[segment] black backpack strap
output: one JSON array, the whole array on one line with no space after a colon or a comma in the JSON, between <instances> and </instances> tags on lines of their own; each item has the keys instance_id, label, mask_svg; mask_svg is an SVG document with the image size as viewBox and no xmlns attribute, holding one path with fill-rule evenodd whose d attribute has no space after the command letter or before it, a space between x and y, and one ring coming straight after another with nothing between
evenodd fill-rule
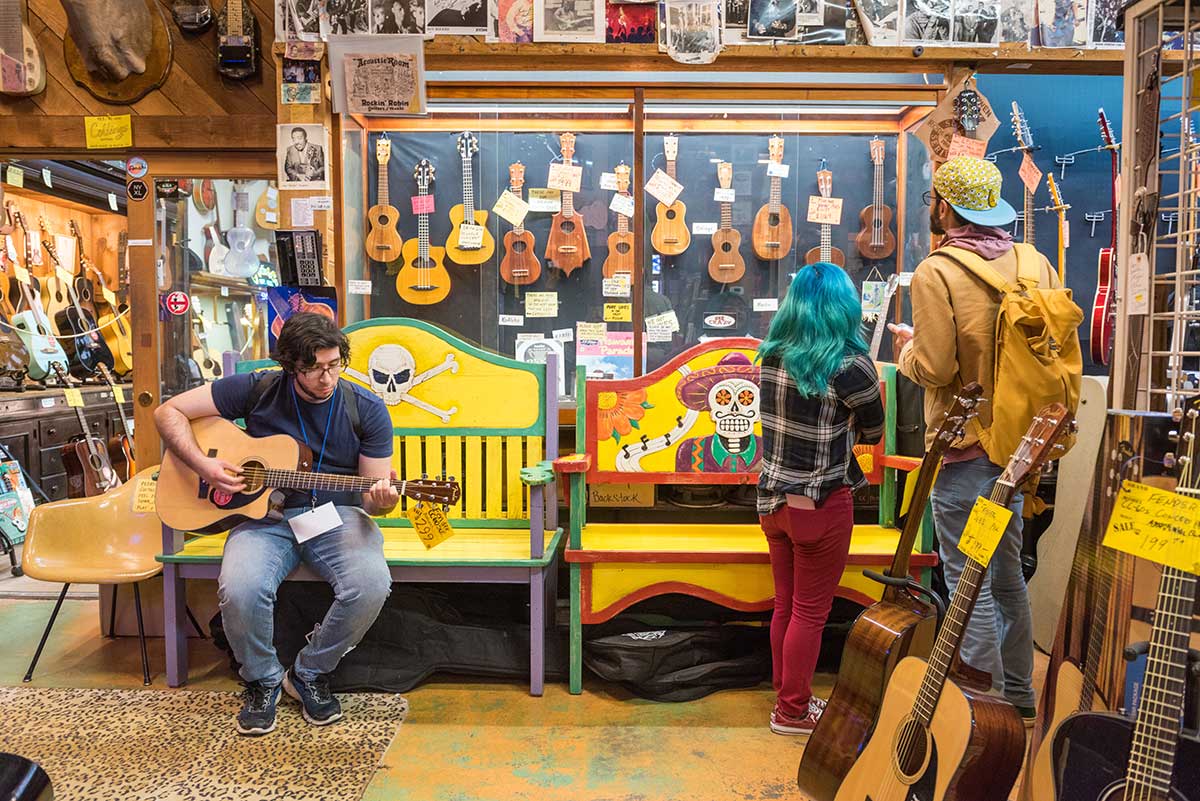
<instances>
[{"instance_id":1,"label":"black backpack strap","mask_svg":"<svg viewBox=\"0 0 1200 801\"><path fill-rule=\"evenodd\" d=\"M283 379L284 373L280 370L272 370L266 375L257 379L251 388L245 417L249 417L257 407L266 393L279 381ZM339 387L345 398L345 409L355 435L362 441L362 432L357 393L355 392L353 384L344 379L339 378Z\"/></svg>"},{"instance_id":2,"label":"black backpack strap","mask_svg":"<svg viewBox=\"0 0 1200 801\"><path fill-rule=\"evenodd\" d=\"M339 387L345 398L345 409L353 430L356 436L361 442L362 438L362 433L358 402L359 399L353 385L348 380L339 378Z\"/></svg>"},{"instance_id":3,"label":"black backpack strap","mask_svg":"<svg viewBox=\"0 0 1200 801\"><path fill-rule=\"evenodd\" d=\"M273 370L262 376L257 378L251 388L245 413L243 419L249 418L261 401L264 395L284 377L284 373L279 370Z\"/></svg>"}]
</instances>

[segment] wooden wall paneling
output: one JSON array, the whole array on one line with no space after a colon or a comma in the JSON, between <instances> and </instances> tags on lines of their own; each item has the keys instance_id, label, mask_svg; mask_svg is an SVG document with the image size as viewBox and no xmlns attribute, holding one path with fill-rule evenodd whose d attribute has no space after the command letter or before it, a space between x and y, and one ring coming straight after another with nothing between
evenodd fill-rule
<instances>
[{"instance_id":1,"label":"wooden wall paneling","mask_svg":"<svg viewBox=\"0 0 1200 801\"><path fill-rule=\"evenodd\" d=\"M158 290L156 270L157 248L141 245L128 248L127 256L130 274L129 301L132 310L131 321L134 354L133 399L136 450L135 459L141 468L158 464L161 460L161 442L153 420L153 413L159 402L161 389L159 347L160 325L158 321ZM155 241L155 209L158 203L152 194L142 202L131 202L128 207L128 228L130 241ZM143 178L152 188L154 177L151 173Z\"/></svg>"}]
</instances>

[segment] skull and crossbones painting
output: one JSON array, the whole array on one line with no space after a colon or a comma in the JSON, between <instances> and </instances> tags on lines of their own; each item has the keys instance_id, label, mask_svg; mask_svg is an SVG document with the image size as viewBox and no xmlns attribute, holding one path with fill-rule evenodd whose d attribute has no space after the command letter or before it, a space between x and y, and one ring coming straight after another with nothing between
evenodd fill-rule
<instances>
[{"instance_id":1,"label":"skull and crossbones painting","mask_svg":"<svg viewBox=\"0 0 1200 801\"><path fill-rule=\"evenodd\" d=\"M684 377L676 387L676 395L686 407L700 411L707 411L715 427L715 434L702 437L690 437L680 442L676 454L676 472L751 472L759 470L761 458L761 440L753 431L759 420L760 399L759 370L743 353L733 352L722 358L718 364L697 370Z\"/></svg>"},{"instance_id":2,"label":"skull and crossbones painting","mask_svg":"<svg viewBox=\"0 0 1200 801\"><path fill-rule=\"evenodd\" d=\"M447 371L457 373L459 366L454 353L447 353L443 361L419 373L412 353L406 348L397 344L384 344L376 347L369 356L366 374L352 368L347 368L346 372L373 390L389 407L408 404L438 418L444 424L458 411L456 406L443 410L410 394L414 388Z\"/></svg>"}]
</instances>

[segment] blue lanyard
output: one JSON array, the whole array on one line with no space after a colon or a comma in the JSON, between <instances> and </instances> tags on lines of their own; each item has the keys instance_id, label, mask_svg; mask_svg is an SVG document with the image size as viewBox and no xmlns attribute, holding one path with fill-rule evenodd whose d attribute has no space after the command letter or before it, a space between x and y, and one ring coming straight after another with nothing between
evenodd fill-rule
<instances>
[{"instance_id":1,"label":"blue lanyard","mask_svg":"<svg viewBox=\"0 0 1200 801\"><path fill-rule=\"evenodd\" d=\"M332 418L333 411L340 392L340 384L330 399L330 404L324 433L315 471L319 473L322 465ZM310 447L307 438L305 426L299 408L297 395L295 389L295 378L293 377L291 385L291 390L298 423L300 427L300 431L306 447ZM312 505L315 509L317 493L313 489L311 493Z\"/></svg>"}]
</instances>

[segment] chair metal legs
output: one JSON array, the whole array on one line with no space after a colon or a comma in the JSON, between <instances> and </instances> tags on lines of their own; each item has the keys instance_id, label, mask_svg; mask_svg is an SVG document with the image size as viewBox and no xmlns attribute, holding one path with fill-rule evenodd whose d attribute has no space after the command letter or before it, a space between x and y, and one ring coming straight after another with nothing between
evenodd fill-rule
<instances>
[{"instance_id":1,"label":"chair metal legs","mask_svg":"<svg viewBox=\"0 0 1200 801\"><path fill-rule=\"evenodd\" d=\"M63 587L48 622L27 672L24 677L23 682L29 682L32 680L33 673L46 643L50 632L71 584L67 583Z\"/></svg>"},{"instance_id":2,"label":"chair metal legs","mask_svg":"<svg viewBox=\"0 0 1200 801\"><path fill-rule=\"evenodd\" d=\"M140 587L138 583L134 583L133 586L135 598L135 606L138 626L140 647L144 681L144 685L148 686L151 682L150 680L146 642L144 630L142 610L140 595Z\"/></svg>"}]
</instances>

